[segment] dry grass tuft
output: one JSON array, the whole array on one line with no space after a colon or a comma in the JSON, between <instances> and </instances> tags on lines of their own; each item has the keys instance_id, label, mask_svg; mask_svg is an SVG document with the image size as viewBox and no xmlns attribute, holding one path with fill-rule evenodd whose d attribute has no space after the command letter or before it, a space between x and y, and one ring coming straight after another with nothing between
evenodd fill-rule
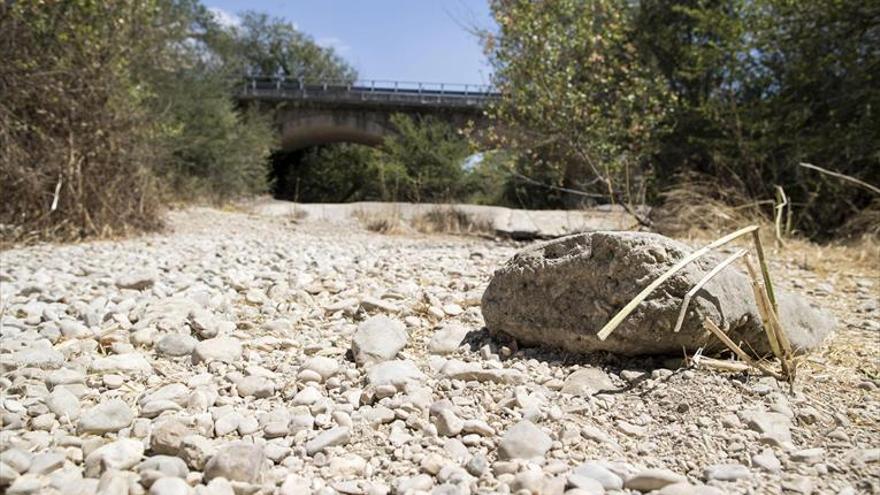
<instances>
[{"instance_id":1,"label":"dry grass tuft","mask_svg":"<svg viewBox=\"0 0 880 495\"><path fill-rule=\"evenodd\" d=\"M402 218L399 211L396 209L390 212L373 213L362 210L355 211L353 215L367 231L390 235L397 235L411 233L412 229L408 227Z\"/></svg>"},{"instance_id":2,"label":"dry grass tuft","mask_svg":"<svg viewBox=\"0 0 880 495\"><path fill-rule=\"evenodd\" d=\"M690 173L677 176L677 186L661 194L663 205L653 210L654 229L658 232L671 237L682 238L693 238L714 237L723 232L728 232L748 224L756 224L766 231L765 238L772 238L773 223L761 210L762 203L756 202L744 196L737 189L724 189L719 187L717 180L710 177Z\"/></svg>"},{"instance_id":3,"label":"dry grass tuft","mask_svg":"<svg viewBox=\"0 0 880 495\"><path fill-rule=\"evenodd\" d=\"M428 234L442 233L449 234L463 234L467 235L484 234L489 234L493 232L491 224L474 220L472 216L465 212L453 207L437 207L427 213L417 217L412 220L412 225L417 231Z\"/></svg>"}]
</instances>

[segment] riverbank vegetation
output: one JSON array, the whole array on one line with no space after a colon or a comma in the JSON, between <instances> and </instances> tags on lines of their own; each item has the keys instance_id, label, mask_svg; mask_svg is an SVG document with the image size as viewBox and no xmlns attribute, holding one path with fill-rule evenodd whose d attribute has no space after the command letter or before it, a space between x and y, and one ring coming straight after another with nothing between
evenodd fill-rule
<instances>
[{"instance_id":1,"label":"riverbank vegetation","mask_svg":"<svg viewBox=\"0 0 880 495\"><path fill-rule=\"evenodd\" d=\"M88 0L79 2L8 2L0 5L0 181L3 199L0 203L0 220L4 240L65 239L113 235L160 226L163 203L198 200L221 201L268 191L267 158L276 145L269 115L241 109L233 98L244 74L282 74L289 77L354 79L356 72L330 49L321 47L286 21L255 13L244 13L238 25L222 26L208 9L193 0L122 0L115 2Z\"/></svg>"},{"instance_id":2,"label":"riverbank vegetation","mask_svg":"<svg viewBox=\"0 0 880 495\"><path fill-rule=\"evenodd\" d=\"M880 7L874 2L759 0L557 0L551 1L489 0L497 26L480 32L501 99L486 110L488 128L457 129L432 118L394 117L395 134L376 149L343 143L286 153L278 150L270 111L242 108L234 97L244 75L280 75L308 80L355 81L355 70L330 48L323 48L287 21L245 12L236 25L223 24L197 0L100 1L77 2L11 2L0 5L0 185L0 226L4 240L75 239L158 227L163 204L193 200L218 202L272 191L278 197L301 201L391 200L425 202L472 202L534 208L573 208L606 203L659 206L685 224L704 222L724 209L776 221L783 234L825 239L866 233L879 235L880 197L872 187L880 184Z\"/></svg>"}]
</instances>

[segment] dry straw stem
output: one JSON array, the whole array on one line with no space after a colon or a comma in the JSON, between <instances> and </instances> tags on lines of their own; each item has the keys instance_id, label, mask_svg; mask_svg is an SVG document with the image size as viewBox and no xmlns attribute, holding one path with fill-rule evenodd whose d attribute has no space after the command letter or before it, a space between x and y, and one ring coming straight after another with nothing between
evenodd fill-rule
<instances>
[{"instance_id":1,"label":"dry straw stem","mask_svg":"<svg viewBox=\"0 0 880 495\"><path fill-rule=\"evenodd\" d=\"M696 367L705 368L709 368L722 371L738 372L747 371L751 367L744 362L709 358L704 356L695 356L690 360Z\"/></svg>"},{"instance_id":2,"label":"dry straw stem","mask_svg":"<svg viewBox=\"0 0 880 495\"><path fill-rule=\"evenodd\" d=\"M794 380L796 370L791 345L779 321L777 312L770 301L768 292L758 279L755 269L748 256L745 260L749 274L752 279L752 284L759 313L772 350L775 356L780 360L783 372L790 383Z\"/></svg>"},{"instance_id":3,"label":"dry straw stem","mask_svg":"<svg viewBox=\"0 0 880 495\"><path fill-rule=\"evenodd\" d=\"M777 185L776 187L777 193L777 205L775 206L776 212L774 224L775 226L775 233L778 246L783 248L784 244L783 236L788 234L790 226L791 214L790 216L791 210L789 206L788 213L789 213L785 228L783 230L782 223L783 212L789 205L789 201L782 187Z\"/></svg>"},{"instance_id":4,"label":"dry straw stem","mask_svg":"<svg viewBox=\"0 0 880 495\"><path fill-rule=\"evenodd\" d=\"M743 361L754 368L762 372L779 380L784 380L784 377L774 370L757 361L750 356L735 343L710 319L706 318L704 321L704 328L713 334Z\"/></svg>"},{"instance_id":5,"label":"dry straw stem","mask_svg":"<svg viewBox=\"0 0 880 495\"><path fill-rule=\"evenodd\" d=\"M802 162L798 164L802 167L814 170L856 184L868 189L877 194L880 194L880 188L858 179L841 173L832 171L809 163L804 163Z\"/></svg>"},{"instance_id":6,"label":"dry straw stem","mask_svg":"<svg viewBox=\"0 0 880 495\"><path fill-rule=\"evenodd\" d=\"M733 262L748 253L746 249L741 249L717 265L709 272L684 296L682 306L675 326L673 332L677 334L680 330L691 300L696 293L700 291L705 284Z\"/></svg>"},{"instance_id":7,"label":"dry straw stem","mask_svg":"<svg viewBox=\"0 0 880 495\"><path fill-rule=\"evenodd\" d=\"M716 240L709 244L693 252L681 260L655 280L639 293L600 330L597 335L600 340L604 341L641 302L654 290L680 270L695 260L713 250L747 234L756 232L760 228L756 225L751 225L734 232Z\"/></svg>"},{"instance_id":8,"label":"dry straw stem","mask_svg":"<svg viewBox=\"0 0 880 495\"><path fill-rule=\"evenodd\" d=\"M764 252L763 245L760 238L759 230L757 229L752 232L752 235L759 261L766 294L770 302L774 313L778 313L777 303L773 286L770 276L768 266Z\"/></svg>"}]
</instances>

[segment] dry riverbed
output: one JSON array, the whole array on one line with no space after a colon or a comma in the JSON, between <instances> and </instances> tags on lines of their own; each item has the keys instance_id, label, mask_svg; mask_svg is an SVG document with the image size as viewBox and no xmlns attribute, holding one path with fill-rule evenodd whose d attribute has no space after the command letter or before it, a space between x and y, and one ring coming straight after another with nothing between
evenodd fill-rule
<instances>
[{"instance_id":1,"label":"dry riverbed","mask_svg":"<svg viewBox=\"0 0 880 495\"><path fill-rule=\"evenodd\" d=\"M194 209L171 214L169 232L121 241L25 247L2 251L0 490L10 494L282 494L485 493L584 494L652 492L664 494L827 493L880 493L880 289L875 252L799 245L774 254L772 268L778 284L801 293L832 310L840 323L837 334L802 364L794 389L762 376L680 367L675 359L629 359L610 355L576 356L543 349L521 349L512 340L483 331L479 302L492 272L523 245L474 237L375 234L361 229L244 213Z\"/></svg>"}]
</instances>

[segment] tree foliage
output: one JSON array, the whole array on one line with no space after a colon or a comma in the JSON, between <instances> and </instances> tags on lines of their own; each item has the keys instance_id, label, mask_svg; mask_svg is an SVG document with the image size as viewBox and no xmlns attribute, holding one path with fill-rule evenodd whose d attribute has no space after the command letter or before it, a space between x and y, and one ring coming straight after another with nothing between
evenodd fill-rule
<instances>
[{"instance_id":1,"label":"tree foliage","mask_svg":"<svg viewBox=\"0 0 880 495\"><path fill-rule=\"evenodd\" d=\"M240 26L231 27L231 32L235 39L234 59L230 61L237 70L250 75L265 76L280 76L308 81L326 81L351 82L356 79L356 71L330 48L322 47L315 43L311 37L299 31L289 22L253 11L242 14Z\"/></svg>"},{"instance_id":2,"label":"tree foliage","mask_svg":"<svg viewBox=\"0 0 880 495\"><path fill-rule=\"evenodd\" d=\"M427 202L462 201L481 189L473 180L470 172L463 167L470 150L469 142L451 125L431 117L417 118L397 113L390 118L395 133L387 137L379 148L348 144L333 144L280 157L281 167L287 169L279 196L299 201L325 201L334 202L364 200Z\"/></svg>"},{"instance_id":3,"label":"tree foliage","mask_svg":"<svg viewBox=\"0 0 880 495\"><path fill-rule=\"evenodd\" d=\"M536 175L539 182L613 195L624 186L628 173L635 175L649 158L672 96L663 83L656 79L651 67L634 44L631 2L618 0L532 2L524 0L494 0L490 5L500 28L497 35L488 36L488 51L495 70L495 82L502 95L502 100L488 111L504 130L497 135L498 144L518 151L522 158L519 171L529 176ZM548 199L546 190L528 192L536 197Z\"/></svg>"},{"instance_id":4,"label":"tree foliage","mask_svg":"<svg viewBox=\"0 0 880 495\"><path fill-rule=\"evenodd\" d=\"M132 63L146 59L154 39L162 40L167 31L151 29L158 16L158 2L124 1L109 3L85 0L74 3L5 2L0 9L0 95L0 178L3 199L0 203L0 223L27 228L4 232L4 237L18 237L33 232L67 238L121 231L127 227L148 228L156 226L158 205L151 169L163 156L152 151L153 135L158 131L154 120L141 104L148 95L133 77Z\"/></svg>"},{"instance_id":5,"label":"tree foliage","mask_svg":"<svg viewBox=\"0 0 880 495\"><path fill-rule=\"evenodd\" d=\"M632 177L645 176L649 200L677 180L678 174L695 172L713 178L720 188L731 188L771 209L779 185L791 200L794 225L810 235L827 235L872 201L871 193L800 168L798 162L810 162L876 184L880 181L880 121L876 115L880 97L880 3L831 0L619 0L532 2L525 0L496 0L491 4L500 28L496 35L485 37L504 99L490 114L511 137L501 136L519 156L517 171L533 177L540 187L524 181L516 187L544 207L549 196L537 190L562 185L595 193L608 176L625 190L632 188ZM562 205L567 193L560 193L549 201Z\"/></svg>"},{"instance_id":6,"label":"tree foliage","mask_svg":"<svg viewBox=\"0 0 880 495\"><path fill-rule=\"evenodd\" d=\"M302 77L354 78L354 71L329 49L323 48L286 22L257 14L246 14L240 27L222 27L198 0L95 1L81 0L69 2L0 2L0 143L0 185L3 197L0 215L4 238L76 238L158 227L161 202L170 199L224 199L267 191L267 158L275 140L270 116L238 107L234 97L246 71Z\"/></svg>"}]
</instances>

